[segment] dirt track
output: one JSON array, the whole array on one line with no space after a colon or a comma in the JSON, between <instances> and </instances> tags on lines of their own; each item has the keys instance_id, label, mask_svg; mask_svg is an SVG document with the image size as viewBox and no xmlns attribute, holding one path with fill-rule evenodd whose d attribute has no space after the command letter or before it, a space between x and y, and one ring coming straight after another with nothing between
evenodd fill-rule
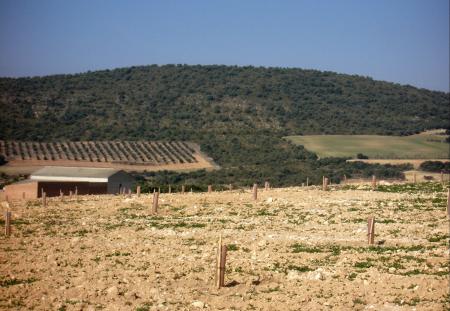
<instances>
[{"instance_id":1,"label":"dirt track","mask_svg":"<svg viewBox=\"0 0 450 311\"><path fill-rule=\"evenodd\" d=\"M34 203L13 206L13 234L11 238L1 237L0 256L0 309L69 310L200 310L358 310L445 310L448 291L448 220L445 215L445 193L389 193L364 190L344 190L324 192L311 188L286 188L260 192L258 202L251 201L251 193L238 191L207 194L161 194L159 215L150 215L151 197L145 196L128 198L116 196L93 196L62 202L53 198L46 209ZM219 290L214 287L215 246L220 233L228 247L226 281L228 286ZM376 241L383 244L372 248L367 247L367 219L370 215L376 217Z\"/></svg>"}]
</instances>

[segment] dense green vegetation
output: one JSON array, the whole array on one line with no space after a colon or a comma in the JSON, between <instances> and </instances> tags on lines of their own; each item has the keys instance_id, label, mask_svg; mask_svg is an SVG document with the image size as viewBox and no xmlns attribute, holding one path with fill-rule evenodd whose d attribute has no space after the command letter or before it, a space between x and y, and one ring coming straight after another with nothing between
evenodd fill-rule
<instances>
[{"instance_id":1,"label":"dense green vegetation","mask_svg":"<svg viewBox=\"0 0 450 311\"><path fill-rule=\"evenodd\" d=\"M307 176L319 181L322 174L341 176L343 171L359 174L378 169L385 174L400 174L399 169L374 166L359 167L355 164L346 164L343 159L335 159L329 164L317 161L314 154L283 139L286 135L313 134L368 134L403 135L415 133L425 129L449 127L449 94L373 80L369 78L309 70L278 68L219 66L152 65L67 75L16 79L0 78L0 139L51 141L66 139L73 140L112 140L117 139L138 140L189 140L199 143L204 151L221 166L222 170L210 173L196 172L183 177L191 180L225 184L229 181L252 184L254 180L270 179L274 185L298 184L305 181ZM161 178L172 174L160 173Z\"/></svg>"},{"instance_id":2,"label":"dense green vegetation","mask_svg":"<svg viewBox=\"0 0 450 311\"><path fill-rule=\"evenodd\" d=\"M429 172L443 172L447 173L450 172L450 161L446 162L438 161L426 161L421 163L420 168L421 170Z\"/></svg>"}]
</instances>

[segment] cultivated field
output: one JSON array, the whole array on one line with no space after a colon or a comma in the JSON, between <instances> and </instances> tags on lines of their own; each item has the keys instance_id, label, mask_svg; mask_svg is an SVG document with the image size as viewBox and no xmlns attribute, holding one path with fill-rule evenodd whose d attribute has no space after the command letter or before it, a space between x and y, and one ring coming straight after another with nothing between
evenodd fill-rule
<instances>
[{"instance_id":1,"label":"cultivated field","mask_svg":"<svg viewBox=\"0 0 450 311\"><path fill-rule=\"evenodd\" d=\"M446 193L440 184L431 184L379 186L381 191L372 191L366 186L349 186L325 192L313 187L276 189L259 192L258 202L252 201L250 191L231 191L217 193L161 194L159 215L150 215L151 197L88 196L70 200L50 199L48 208L43 208L36 202L13 206L13 236L0 238L0 309L50 310L262 310L444 310L449 307L448 238L449 221L446 217ZM217 290L214 285L215 257L217 241L220 233L228 247L225 279L226 287ZM370 215L375 217L375 246L367 246L367 219Z\"/></svg>"},{"instance_id":2,"label":"cultivated field","mask_svg":"<svg viewBox=\"0 0 450 311\"><path fill-rule=\"evenodd\" d=\"M119 168L132 171L157 170L192 170L205 168L210 169L214 167L214 163L203 154L197 144L188 142L162 142L140 141L98 141L68 142L32 142L0 141L0 155L4 155L9 163L0 169L4 172L10 174L28 172L43 166L73 166Z\"/></svg>"},{"instance_id":3,"label":"cultivated field","mask_svg":"<svg viewBox=\"0 0 450 311\"><path fill-rule=\"evenodd\" d=\"M398 137L399 136L363 135L318 135L296 136L288 136L287 139L298 145L304 145L306 149L316 153L320 157L351 157L356 158L357 153L362 153L370 158L379 159L449 159L449 144L444 142L445 136L432 133L424 133L415 135Z\"/></svg>"}]
</instances>

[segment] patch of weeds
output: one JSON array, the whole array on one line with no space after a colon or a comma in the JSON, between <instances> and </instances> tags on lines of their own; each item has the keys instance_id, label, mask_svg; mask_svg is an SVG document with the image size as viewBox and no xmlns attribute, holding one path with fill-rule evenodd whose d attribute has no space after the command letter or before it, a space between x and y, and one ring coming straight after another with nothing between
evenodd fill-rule
<instances>
[{"instance_id":1,"label":"patch of weeds","mask_svg":"<svg viewBox=\"0 0 450 311\"><path fill-rule=\"evenodd\" d=\"M315 270L307 266L300 266L292 265L288 265L287 270L294 270L300 272L304 272L313 271Z\"/></svg>"},{"instance_id":2,"label":"patch of weeds","mask_svg":"<svg viewBox=\"0 0 450 311\"><path fill-rule=\"evenodd\" d=\"M366 269L371 267L374 265L369 261L364 261L360 262L356 262L353 266L359 269Z\"/></svg>"},{"instance_id":3,"label":"patch of weeds","mask_svg":"<svg viewBox=\"0 0 450 311\"><path fill-rule=\"evenodd\" d=\"M149 311L151 306L153 306L153 303L149 302L146 302L144 303L140 306L135 309L135 311Z\"/></svg>"},{"instance_id":4,"label":"patch of weeds","mask_svg":"<svg viewBox=\"0 0 450 311\"><path fill-rule=\"evenodd\" d=\"M351 282L352 281L357 277L357 273L353 272L349 275L348 274L348 278Z\"/></svg>"},{"instance_id":5,"label":"patch of weeds","mask_svg":"<svg viewBox=\"0 0 450 311\"><path fill-rule=\"evenodd\" d=\"M13 279L0 280L0 287L7 287L16 285L21 284L29 284L34 282L38 280L37 279L32 277L33 278L23 279L17 279L13 278Z\"/></svg>"},{"instance_id":6,"label":"patch of weeds","mask_svg":"<svg viewBox=\"0 0 450 311\"><path fill-rule=\"evenodd\" d=\"M449 236L445 234L444 234L439 235L438 233L438 235L430 237L427 240L430 242L438 242L442 240L447 239Z\"/></svg>"},{"instance_id":7,"label":"patch of weeds","mask_svg":"<svg viewBox=\"0 0 450 311\"><path fill-rule=\"evenodd\" d=\"M115 251L114 253L105 255L105 257L109 258L107 257L120 256L129 256L132 254L128 252L121 253L120 251Z\"/></svg>"},{"instance_id":8,"label":"patch of weeds","mask_svg":"<svg viewBox=\"0 0 450 311\"><path fill-rule=\"evenodd\" d=\"M303 252L310 253L320 253L324 251L320 248L316 247L312 247L297 243L291 246L293 249L293 253L299 253Z\"/></svg>"},{"instance_id":9,"label":"patch of weeds","mask_svg":"<svg viewBox=\"0 0 450 311\"><path fill-rule=\"evenodd\" d=\"M242 273L243 271L242 267L237 267L233 270L238 273Z\"/></svg>"},{"instance_id":10,"label":"patch of weeds","mask_svg":"<svg viewBox=\"0 0 450 311\"><path fill-rule=\"evenodd\" d=\"M266 209L262 209L258 210L256 215L259 216L274 216L278 215L276 213L272 213L270 212Z\"/></svg>"},{"instance_id":11,"label":"patch of weeds","mask_svg":"<svg viewBox=\"0 0 450 311\"><path fill-rule=\"evenodd\" d=\"M361 304L365 305L366 303L365 301L359 298L355 298L353 301L353 302L356 306L356 304Z\"/></svg>"},{"instance_id":12,"label":"patch of weeds","mask_svg":"<svg viewBox=\"0 0 450 311\"><path fill-rule=\"evenodd\" d=\"M239 250L239 247L235 244L227 244L227 250L230 251L235 251Z\"/></svg>"},{"instance_id":13,"label":"patch of weeds","mask_svg":"<svg viewBox=\"0 0 450 311\"><path fill-rule=\"evenodd\" d=\"M377 223L387 224L391 223L395 223L397 222L391 219L382 219L380 220L376 220Z\"/></svg>"},{"instance_id":14,"label":"patch of weeds","mask_svg":"<svg viewBox=\"0 0 450 311\"><path fill-rule=\"evenodd\" d=\"M379 185L376 190L381 192L402 193L416 193L420 192L427 193L433 193L440 192L444 191L444 187L441 183L431 182L424 182L426 183L408 184L385 185Z\"/></svg>"}]
</instances>

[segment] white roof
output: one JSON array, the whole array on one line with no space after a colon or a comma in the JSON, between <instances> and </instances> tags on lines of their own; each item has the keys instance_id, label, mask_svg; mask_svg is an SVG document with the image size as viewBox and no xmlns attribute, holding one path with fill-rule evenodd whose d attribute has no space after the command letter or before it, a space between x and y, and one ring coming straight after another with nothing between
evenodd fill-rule
<instances>
[{"instance_id":1,"label":"white roof","mask_svg":"<svg viewBox=\"0 0 450 311\"><path fill-rule=\"evenodd\" d=\"M45 181L61 181L84 182L108 182L108 178L121 170L106 168L98 168L76 167L65 167L47 166L38 170L30 175L30 180Z\"/></svg>"}]
</instances>

